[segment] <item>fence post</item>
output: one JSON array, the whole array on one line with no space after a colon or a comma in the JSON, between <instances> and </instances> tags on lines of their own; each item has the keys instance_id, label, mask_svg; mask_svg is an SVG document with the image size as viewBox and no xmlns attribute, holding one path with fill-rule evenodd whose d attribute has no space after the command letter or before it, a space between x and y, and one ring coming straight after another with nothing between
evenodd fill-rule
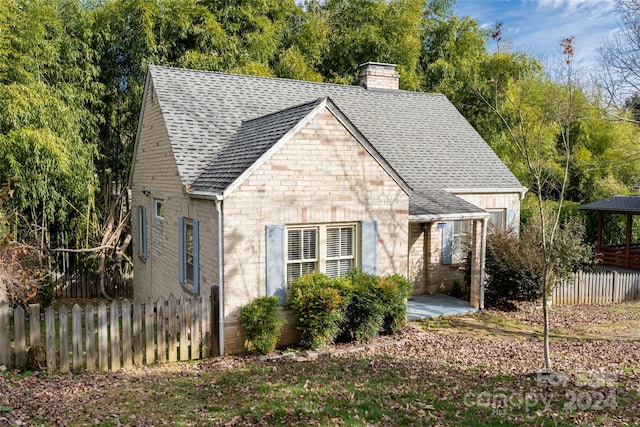
<instances>
[{"instance_id":1,"label":"fence post","mask_svg":"<svg viewBox=\"0 0 640 427\"><path fill-rule=\"evenodd\" d=\"M0 366L11 367L11 355L9 342L9 306L7 302L0 302Z\"/></svg>"},{"instance_id":2,"label":"fence post","mask_svg":"<svg viewBox=\"0 0 640 427\"><path fill-rule=\"evenodd\" d=\"M54 372L56 368L56 348L55 343L56 339L55 322L55 313L53 307L48 307L45 312L45 318L46 326L45 324L46 342L46 356L47 370L50 372Z\"/></svg>"},{"instance_id":3,"label":"fence post","mask_svg":"<svg viewBox=\"0 0 640 427\"><path fill-rule=\"evenodd\" d=\"M69 350L68 345L69 341L68 332L68 310L64 304L59 309L59 341L60 351L59 355L60 359L60 372L65 373L69 371Z\"/></svg>"},{"instance_id":4,"label":"fence post","mask_svg":"<svg viewBox=\"0 0 640 427\"><path fill-rule=\"evenodd\" d=\"M14 311L14 324L15 346L15 365L19 368L23 368L25 364L26 358L26 345L25 324L24 309L19 305ZM0 342L2 342L1 338Z\"/></svg>"},{"instance_id":5,"label":"fence post","mask_svg":"<svg viewBox=\"0 0 640 427\"><path fill-rule=\"evenodd\" d=\"M219 355L220 344L219 329L219 312L220 308L219 293L219 286L215 285L211 287L211 321L212 319L211 336L212 341L211 354L214 355Z\"/></svg>"},{"instance_id":6,"label":"fence post","mask_svg":"<svg viewBox=\"0 0 640 427\"><path fill-rule=\"evenodd\" d=\"M40 318L40 308L39 304L29 304L29 317L30 337L30 341L29 346L35 348L41 346Z\"/></svg>"},{"instance_id":7,"label":"fence post","mask_svg":"<svg viewBox=\"0 0 640 427\"><path fill-rule=\"evenodd\" d=\"M617 271L613 271L612 278L612 287L611 302L615 303L616 301L616 290L618 287L618 273Z\"/></svg>"}]
</instances>

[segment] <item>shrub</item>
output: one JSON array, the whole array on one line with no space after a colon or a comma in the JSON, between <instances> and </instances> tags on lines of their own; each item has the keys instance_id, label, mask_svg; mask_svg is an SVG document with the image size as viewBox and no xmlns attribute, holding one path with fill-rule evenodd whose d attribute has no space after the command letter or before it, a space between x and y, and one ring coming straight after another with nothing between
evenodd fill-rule
<instances>
[{"instance_id":1,"label":"shrub","mask_svg":"<svg viewBox=\"0 0 640 427\"><path fill-rule=\"evenodd\" d=\"M380 285L380 277L357 270L352 270L346 275L352 286L351 298L346 310L347 319L344 329L344 333L350 340L367 341L377 336L382 328L386 311L383 291Z\"/></svg>"},{"instance_id":2,"label":"shrub","mask_svg":"<svg viewBox=\"0 0 640 427\"><path fill-rule=\"evenodd\" d=\"M400 331L406 323L406 300L410 297L413 290L414 284L401 275L396 274L388 276L385 276L380 279L380 287L383 300L383 305L385 309L383 325L383 332L386 334L394 334Z\"/></svg>"},{"instance_id":3,"label":"shrub","mask_svg":"<svg viewBox=\"0 0 640 427\"><path fill-rule=\"evenodd\" d=\"M294 315L297 321L297 326L301 336L301 345L314 349L321 348L334 341L340 331L342 323L345 317L345 308L349 300L343 291L349 287L342 279L331 279L319 272L312 272L301 277L292 283L289 288L289 301Z\"/></svg>"},{"instance_id":4,"label":"shrub","mask_svg":"<svg viewBox=\"0 0 640 427\"><path fill-rule=\"evenodd\" d=\"M257 298L239 309L240 315L240 323L245 335L248 349L253 350L261 354L267 354L274 351L280 334L280 330L285 321L279 312L279 298L275 296L264 296L266 297Z\"/></svg>"}]
</instances>

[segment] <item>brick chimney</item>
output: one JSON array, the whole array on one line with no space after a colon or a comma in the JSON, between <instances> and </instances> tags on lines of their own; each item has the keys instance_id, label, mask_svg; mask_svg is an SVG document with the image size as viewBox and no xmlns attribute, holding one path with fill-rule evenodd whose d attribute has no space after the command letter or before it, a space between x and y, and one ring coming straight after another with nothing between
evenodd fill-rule
<instances>
[{"instance_id":1,"label":"brick chimney","mask_svg":"<svg viewBox=\"0 0 640 427\"><path fill-rule=\"evenodd\" d=\"M396 70L396 65L392 64L373 62L367 62L359 66L359 84L368 90L399 90L399 75Z\"/></svg>"}]
</instances>

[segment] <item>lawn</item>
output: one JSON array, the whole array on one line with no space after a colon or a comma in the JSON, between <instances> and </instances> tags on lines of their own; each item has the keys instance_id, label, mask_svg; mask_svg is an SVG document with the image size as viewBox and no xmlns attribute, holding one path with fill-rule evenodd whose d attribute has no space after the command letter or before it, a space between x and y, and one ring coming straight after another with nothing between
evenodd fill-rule
<instances>
[{"instance_id":1,"label":"lawn","mask_svg":"<svg viewBox=\"0 0 640 427\"><path fill-rule=\"evenodd\" d=\"M555 307L551 311L552 355L556 373L547 377L536 375L543 359L540 337L541 311L533 306L523 306L515 312L488 311L470 316L438 319L412 323L401 334L410 341L403 345L391 344L338 357L302 362L286 361L260 362L253 356L214 358L198 362L169 364L108 373L50 375L43 373L4 372L0 377L0 423L58 425L74 424L125 425L411 425L636 425L640 423L640 303L603 306Z\"/></svg>"}]
</instances>

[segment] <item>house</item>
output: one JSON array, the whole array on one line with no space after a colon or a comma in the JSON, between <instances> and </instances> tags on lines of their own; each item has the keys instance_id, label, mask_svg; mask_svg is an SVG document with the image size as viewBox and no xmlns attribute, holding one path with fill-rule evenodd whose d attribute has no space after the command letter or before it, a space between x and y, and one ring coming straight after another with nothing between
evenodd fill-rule
<instances>
[{"instance_id":1,"label":"house","mask_svg":"<svg viewBox=\"0 0 640 427\"><path fill-rule=\"evenodd\" d=\"M491 227L518 229L520 202L526 190L467 121L443 95L400 91L394 64L368 63L361 65L359 87L150 66L144 92L130 180L133 207L134 251L134 292L137 299L200 294L208 297L212 285L217 285L221 304L218 333L221 353L241 351L243 342L238 323L237 308L254 298L268 294L284 296L286 284L308 271L319 270L335 277L353 268L380 274L400 273L415 281L415 294L448 290L464 281L458 264L464 251L462 243L469 235L472 252L471 306L481 307L486 231Z\"/></svg>"}]
</instances>

